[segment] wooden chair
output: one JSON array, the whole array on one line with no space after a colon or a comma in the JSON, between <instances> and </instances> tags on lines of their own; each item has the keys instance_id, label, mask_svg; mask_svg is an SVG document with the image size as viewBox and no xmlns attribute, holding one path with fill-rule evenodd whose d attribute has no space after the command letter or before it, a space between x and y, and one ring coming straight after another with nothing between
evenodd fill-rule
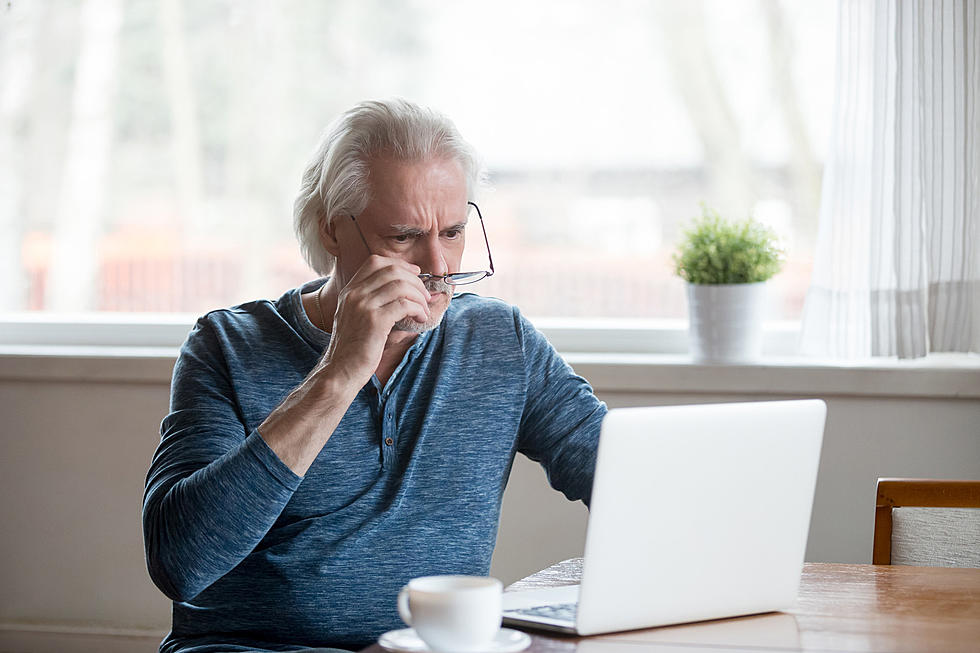
<instances>
[{"instance_id":1,"label":"wooden chair","mask_svg":"<svg viewBox=\"0 0 980 653\"><path fill-rule=\"evenodd\" d=\"M878 478L872 560L873 564L898 564L922 566L960 567L980 567L980 509L980 481L921 479Z\"/></svg>"}]
</instances>

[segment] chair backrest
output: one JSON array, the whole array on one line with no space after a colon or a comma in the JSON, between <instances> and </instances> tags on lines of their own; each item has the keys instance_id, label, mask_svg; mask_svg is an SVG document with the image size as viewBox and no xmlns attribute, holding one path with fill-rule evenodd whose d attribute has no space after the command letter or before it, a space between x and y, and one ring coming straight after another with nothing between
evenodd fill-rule
<instances>
[{"instance_id":1,"label":"chair backrest","mask_svg":"<svg viewBox=\"0 0 980 653\"><path fill-rule=\"evenodd\" d=\"M897 564L921 566L963 567L980 567L980 481L922 479L878 478L872 562L876 564Z\"/></svg>"}]
</instances>

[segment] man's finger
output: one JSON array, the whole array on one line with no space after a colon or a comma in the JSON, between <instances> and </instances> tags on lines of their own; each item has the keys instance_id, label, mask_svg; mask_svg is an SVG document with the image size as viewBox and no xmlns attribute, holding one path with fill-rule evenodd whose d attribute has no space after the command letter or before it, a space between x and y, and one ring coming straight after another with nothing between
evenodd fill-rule
<instances>
[{"instance_id":1,"label":"man's finger","mask_svg":"<svg viewBox=\"0 0 980 653\"><path fill-rule=\"evenodd\" d=\"M377 288L391 275L402 275L403 271L409 273L403 277L417 287L425 295L427 299L431 299L431 293L426 289L425 285L418 277L422 270L417 266L398 259L394 259L377 256L371 256L357 271L348 285L362 284L370 288Z\"/></svg>"},{"instance_id":2,"label":"man's finger","mask_svg":"<svg viewBox=\"0 0 980 653\"><path fill-rule=\"evenodd\" d=\"M363 284L353 288L346 289L344 301L361 307L365 310L374 310L399 298L403 297L417 303L428 311L428 302L431 298L430 294L426 291L409 282L403 278L390 278L377 280L383 285L375 286Z\"/></svg>"},{"instance_id":3,"label":"man's finger","mask_svg":"<svg viewBox=\"0 0 980 653\"><path fill-rule=\"evenodd\" d=\"M398 322L406 318L411 318L420 323L425 323L432 319L428 309L404 297L400 297L380 307L379 314L384 317L385 326L393 327Z\"/></svg>"}]
</instances>

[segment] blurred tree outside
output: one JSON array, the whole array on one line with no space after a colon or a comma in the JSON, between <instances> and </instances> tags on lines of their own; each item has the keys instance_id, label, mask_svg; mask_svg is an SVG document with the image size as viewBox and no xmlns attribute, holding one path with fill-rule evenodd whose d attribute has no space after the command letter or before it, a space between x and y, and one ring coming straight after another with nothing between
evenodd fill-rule
<instances>
[{"instance_id":1,"label":"blurred tree outside","mask_svg":"<svg viewBox=\"0 0 980 653\"><path fill-rule=\"evenodd\" d=\"M27 215L20 209L25 203L25 188L15 162L24 158L23 147L19 137L21 121L28 105L28 91L30 80L37 77L32 54L37 42L41 16L37 6L31 5L17 15L15 27L8 27L8 33L0 42L0 279L6 280L0 286L0 308L21 306L24 300L23 291L27 283L24 266L21 258L22 236L26 228Z\"/></svg>"},{"instance_id":2,"label":"blurred tree outside","mask_svg":"<svg viewBox=\"0 0 980 653\"><path fill-rule=\"evenodd\" d=\"M487 157L493 187L480 198L499 274L475 290L518 303L527 314L599 317L680 317L685 313L681 285L670 271L669 258L677 232L705 200L733 218L754 212L791 238L791 261L778 282L773 316L795 318L803 301L815 228L823 142L833 77L832 9L794 0L757 0L733 6L720 0L625 0L599 5L583 0L532 3L419 0L288 0L273 3L254 0L15 0L0 9L0 243L3 268L0 310L199 312L261 297L272 298L315 275L302 261L291 229L291 207L306 160L327 122L363 98L401 96L444 110Z\"/></svg>"},{"instance_id":3,"label":"blurred tree outside","mask_svg":"<svg viewBox=\"0 0 980 653\"><path fill-rule=\"evenodd\" d=\"M84 0L79 11L79 46L69 108L66 153L52 230L52 249L45 291L45 305L56 311L78 311L91 309L94 301L98 239L101 231L112 136L113 117L122 6L121 0Z\"/></svg>"}]
</instances>

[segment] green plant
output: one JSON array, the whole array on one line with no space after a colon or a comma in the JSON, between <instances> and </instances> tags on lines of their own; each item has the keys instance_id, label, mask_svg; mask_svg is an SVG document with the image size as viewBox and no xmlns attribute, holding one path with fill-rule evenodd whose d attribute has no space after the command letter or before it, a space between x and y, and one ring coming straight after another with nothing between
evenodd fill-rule
<instances>
[{"instance_id":1,"label":"green plant","mask_svg":"<svg viewBox=\"0 0 980 653\"><path fill-rule=\"evenodd\" d=\"M776 236L770 228L752 218L742 221L727 221L722 219L717 212L702 204L702 214L684 234L684 238L673 258L676 274L692 284L732 284L764 282L780 271L783 261L783 251L778 247Z\"/></svg>"}]
</instances>

